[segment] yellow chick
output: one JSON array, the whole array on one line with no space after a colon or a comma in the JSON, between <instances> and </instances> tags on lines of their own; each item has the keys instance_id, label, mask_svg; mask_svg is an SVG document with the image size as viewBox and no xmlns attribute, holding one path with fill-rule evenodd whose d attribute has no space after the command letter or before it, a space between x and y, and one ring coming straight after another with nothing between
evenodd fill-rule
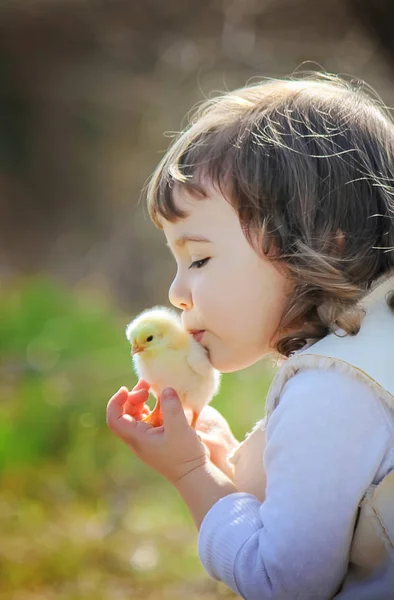
<instances>
[{"instance_id":1,"label":"yellow chick","mask_svg":"<svg viewBox=\"0 0 394 600\"><path fill-rule=\"evenodd\" d=\"M180 317L173 311L165 307L158 306L144 311L131 322L126 328L126 336L132 347L131 353L135 370L139 378L150 384L150 390L156 398L156 404L149 416L142 419L155 427L163 424L160 406L160 395L165 387L171 387L176 390L183 406L192 409L192 416L191 427L195 428L198 417L204 406L209 403L214 395L218 392L220 383L220 373L210 365L206 349L194 339L193 335L183 328Z\"/></svg>"}]
</instances>

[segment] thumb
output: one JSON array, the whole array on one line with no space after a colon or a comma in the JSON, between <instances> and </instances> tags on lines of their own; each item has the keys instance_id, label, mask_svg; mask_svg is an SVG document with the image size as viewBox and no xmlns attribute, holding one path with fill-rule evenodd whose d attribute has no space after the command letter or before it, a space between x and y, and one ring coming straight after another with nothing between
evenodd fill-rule
<instances>
[{"instance_id":1,"label":"thumb","mask_svg":"<svg viewBox=\"0 0 394 600\"><path fill-rule=\"evenodd\" d=\"M180 400L178 395L174 389L167 387L161 392L160 401L164 427L167 432L171 434L173 431L178 430L178 434L180 428L189 427L189 425Z\"/></svg>"}]
</instances>

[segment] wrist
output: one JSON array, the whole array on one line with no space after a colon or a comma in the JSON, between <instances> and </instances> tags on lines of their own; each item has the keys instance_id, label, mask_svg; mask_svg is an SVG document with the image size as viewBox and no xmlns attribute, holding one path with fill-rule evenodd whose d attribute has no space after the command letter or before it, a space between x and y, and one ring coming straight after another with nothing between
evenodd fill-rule
<instances>
[{"instance_id":1,"label":"wrist","mask_svg":"<svg viewBox=\"0 0 394 600\"><path fill-rule=\"evenodd\" d=\"M231 480L217 467L212 462L207 459L204 463L197 466L192 470L189 470L175 485L176 489L183 499L188 507L193 517L198 528L199 528L206 514L215 503L225 496L238 491L238 490Z\"/></svg>"},{"instance_id":2,"label":"wrist","mask_svg":"<svg viewBox=\"0 0 394 600\"><path fill-rule=\"evenodd\" d=\"M182 466L174 478L169 478L171 482L177 489L178 485L182 485L182 481L188 478L191 474L199 469L204 468L209 461L208 457L205 455L188 462L187 464Z\"/></svg>"}]
</instances>

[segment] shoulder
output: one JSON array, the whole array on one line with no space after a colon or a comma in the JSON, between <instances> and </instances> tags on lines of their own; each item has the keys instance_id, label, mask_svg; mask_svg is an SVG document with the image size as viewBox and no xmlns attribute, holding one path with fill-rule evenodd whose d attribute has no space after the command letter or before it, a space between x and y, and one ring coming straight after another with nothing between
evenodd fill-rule
<instances>
[{"instance_id":1,"label":"shoulder","mask_svg":"<svg viewBox=\"0 0 394 600\"><path fill-rule=\"evenodd\" d=\"M292 376L287 381L282 390L280 397L281 403L283 399L295 394L301 396L308 395L306 396L315 395L317 391L325 397L332 397L333 393L347 396L349 393L353 395L354 390L373 396L372 392L363 384L354 378L348 373L342 372L334 368L329 369L313 367L305 367L300 369Z\"/></svg>"},{"instance_id":2,"label":"shoulder","mask_svg":"<svg viewBox=\"0 0 394 600\"><path fill-rule=\"evenodd\" d=\"M370 387L355 378L350 374L333 369L306 368L299 371L288 380L281 391L278 405L273 412L268 422L267 430L275 428L279 421L299 422L305 426L317 427L323 422L329 423L342 429L348 427L352 430L359 429L367 434L372 428L385 429L389 427L387 414L379 398Z\"/></svg>"},{"instance_id":3,"label":"shoulder","mask_svg":"<svg viewBox=\"0 0 394 600\"><path fill-rule=\"evenodd\" d=\"M361 478L357 490L361 498L368 486L374 479L382 462L392 446L392 434L379 400L367 386L343 373L332 371L307 370L298 373L287 382L281 395L280 402L273 412L267 424L265 461L267 474L278 470L278 465L285 465L281 473L290 471L304 482L305 478L318 482L321 490L326 477L334 484L343 487L348 486L347 477L352 473L351 479Z\"/></svg>"}]
</instances>

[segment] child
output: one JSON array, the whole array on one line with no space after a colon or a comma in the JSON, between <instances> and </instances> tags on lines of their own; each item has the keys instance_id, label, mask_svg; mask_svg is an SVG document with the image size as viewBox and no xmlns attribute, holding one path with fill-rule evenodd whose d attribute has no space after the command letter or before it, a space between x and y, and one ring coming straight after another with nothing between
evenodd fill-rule
<instances>
[{"instance_id":1,"label":"child","mask_svg":"<svg viewBox=\"0 0 394 600\"><path fill-rule=\"evenodd\" d=\"M208 407L201 415L198 434L190 428L176 393L167 388L161 396L164 426L154 429L140 418L146 413L147 383L141 381L131 393L123 386L108 403L107 423L141 460L167 478L179 490L199 529L199 554L206 571L247 600L280 599L380 600L394 598L394 466L394 125L380 104L360 89L329 75L302 80L277 80L246 87L206 102L161 161L148 188L148 205L153 222L162 229L179 268L170 289L170 302L182 311L183 324L205 346L212 365L224 373L243 369L271 353L283 359L267 398L265 419L257 424L242 445L237 445L225 420Z\"/></svg>"}]
</instances>

